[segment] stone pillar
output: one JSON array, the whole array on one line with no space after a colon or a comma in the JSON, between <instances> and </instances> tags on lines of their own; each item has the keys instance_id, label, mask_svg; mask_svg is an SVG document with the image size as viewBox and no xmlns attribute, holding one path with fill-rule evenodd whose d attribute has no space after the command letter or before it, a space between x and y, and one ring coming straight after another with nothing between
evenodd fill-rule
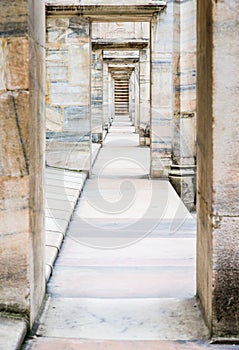
<instances>
[{"instance_id":1,"label":"stone pillar","mask_svg":"<svg viewBox=\"0 0 239 350\"><path fill-rule=\"evenodd\" d=\"M106 131L110 130L109 129L110 122L109 115L109 79L108 64L104 59L103 64L103 126Z\"/></svg>"},{"instance_id":2,"label":"stone pillar","mask_svg":"<svg viewBox=\"0 0 239 350\"><path fill-rule=\"evenodd\" d=\"M140 116L139 137L139 141L141 146L150 145L150 111L151 113L150 106L150 48L145 48L147 49L140 50L140 57L139 61L140 69L140 106L139 104L140 112Z\"/></svg>"},{"instance_id":3,"label":"stone pillar","mask_svg":"<svg viewBox=\"0 0 239 350\"><path fill-rule=\"evenodd\" d=\"M115 115L114 100L114 80L110 72L109 73L109 116L110 124L112 124Z\"/></svg>"},{"instance_id":4,"label":"stone pillar","mask_svg":"<svg viewBox=\"0 0 239 350\"><path fill-rule=\"evenodd\" d=\"M91 63L91 53L90 24L89 20L83 17L69 16L61 15L63 16L47 16L47 96L46 100L47 110L46 116L47 134L47 149L46 160L48 165L62 168L91 171L91 115L90 111L91 103L91 81L90 77Z\"/></svg>"},{"instance_id":5,"label":"stone pillar","mask_svg":"<svg viewBox=\"0 0 239 350\"><path fill-rule=\"evenodd\" d=\"M153 18L151 24L151 168L151 176L156 177L167 177L171 163L172 133L171 129L172 125L173 107L173 96L172 73L172 53L173 31L173 2L169 2L166 9L158 15Z\"/></svg>"},{"instance_id":6,"label":"stone pillar","mask_svg":"<svg viewBox=\"0 0 239 350\"><path fill-rule=\"evenodd\" d=\"M135 93L135 115L134 119L135 131L137 133L139 133L140 116L139 109L140 90L139 79L139 63L138 61L135 65L135 89L134 87Z\"/></svg>"},{"instance_id":7,"label":"stone pillar","mask_svg":"<svg viewBox=\"0 0 239 350\"><path fill-rule=\"evenodd\" d=\"M0 228L0 310L22 316L26 316L32 326L41 305L45 292L45 254L44 211L43 187L44 152L45 96L44 85L45 73L44 66L45 54L44 50L45 44L45 26L44 1L39 0L31 1L19 0L17 7L14 2L4 1L0 3L0 107L1 114L0 121L1 136L0 141L0 209L1 213Z\"/></svg>"},{"instance_id":8,"label":"stone pillar","mask_svg":"<svg viewBox=\"0 0 239 350\"><path fill-rule=\"evenodd\" d=\"M103 61L102 50L96 50L92 52L91 57L92 62L91 63L91 117L92 137L92 141L98 143L102 143L103 131Z\"/></svg>"},{"instance_id":9,"label":"stone pillar","mask_svg":"<svg viewBox=\"0 0 239 350\"><path fill-rule=\"evenodd\" d=\"M195 137L196 119L196 31L196 0L192 0L185 2L174 3L174 57L173 61L174 85L174 106L173 129L172 156L172 164L169 178L173 186L187 207L190 211L195 210L196 190L196 167L195 163L196 157Z\"/></svg>"},{"instance_id":10,"label":"stone pillar","mask_svg":"<svg viewBox=\"0 0 239 350\"><path fill-rule=\"evenodd\" d=\"M238 97L239 75L238 59L239 55L239 26L238 17L239 5L237 1L231 0L218 2L203 0L197 2L198 41L197 76L197 145L198 167L198 217L197 268L197 294L200 300L205 317L213 338L239 337L239 323L238 319L239 311L239 220L239 183L238 178L239 158L239 140L238 136L239 124L239 106Z\"/></svg>"},{"instance_id":11,"label":"stone pillar","mask_svg":"<svg viewBox=\"0 0 239 350\"><path fill-rule=\"evenodd\" d=\"M129 80L129 115L131 122L135 119L135 71L133 70Z\"/></svg>"}]
</instances>

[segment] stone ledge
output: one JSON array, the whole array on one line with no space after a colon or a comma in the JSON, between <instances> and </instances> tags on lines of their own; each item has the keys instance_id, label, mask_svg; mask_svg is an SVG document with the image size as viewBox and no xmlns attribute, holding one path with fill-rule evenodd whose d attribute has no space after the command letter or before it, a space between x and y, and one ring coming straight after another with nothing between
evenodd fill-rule
<instances>
[{"instance_id":1,"label":"stone ledge","mask_svg":"<svg viewBox=\"0 0 239 350\"><path fill-rule=\"evenodd\" d=\"M54 264L56 260L63 240L73 213L75 206L86 181L87 174L83 172L77 172L61 169L47 167L45 172L47 185L46 190L46 227L46 280L48 281L52 273ZM48 196L51 192L55 194L50 200ZM70 195L67 194L67 190L71 190Z\"/></svg>"},{"instance_id":2,"label":"stone ledge","mask_svg":"<svg viewBox=\"0 0 239 350\"><path fill-rule=\"evenodd\" d=\"M232 345L212 345L207 342L199 341L156 341L145 341L133 340L129 341L115 340L86 340L67 338L39 338L39 339L28 341L25 350L46 350L51 349L60 350L69 348L73 350L79 350L77 349L86 350L136 350L134 349L141 350L201 350L205 349L220 350L232 350L238 348Z\"/></svg>"},{"instance_id":3,"label":"stone ledge","mask_svg":"<svg viewBox=\"0 0 239 350\"><path fill-rule=\"evenodd\" d=\"M0 316L0 350L16 350L20 349L27 332L27 324L25 320L21 319Z\"/></svg>"}]
</instances>

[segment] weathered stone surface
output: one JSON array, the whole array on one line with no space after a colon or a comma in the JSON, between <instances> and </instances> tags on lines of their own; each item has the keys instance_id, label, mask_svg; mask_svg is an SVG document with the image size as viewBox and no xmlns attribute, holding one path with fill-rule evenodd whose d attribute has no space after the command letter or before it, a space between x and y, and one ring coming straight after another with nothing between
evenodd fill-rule
<instances>
[{"instance_id":1,"label":"weathered stone surface","mask_svg":"<svg viewBox=\"0 0 239 350\"><path fill-rule=\"evenodd\" d=\"M151 160L151 175L155 177L164 177L168 176L169 169L171 162L171 146L172 136L171 127L173 111L172 78L173 59L172 54L173 15L173 3L169 3L166 11L160 14L160 20L155 18L152 22L151 35L151 59L152 63L151 72L151 123L152 127Z\"/></svg>"},{"instance_id":2,"label":"weathered stone surface","mask_svg":"<svg viewBox=\"0 0 239 350\"><path fill-rule=\"evenodd\" d=\"M21 91L17 92L7 92L0 95L0 102L2 114L0 121L1 136L0 147L1 151L0 154L0 174L5 176L9 175L16 176L23 176L29 174L29 93L26 91ZM9 143L12 147L5 147Z\"/></svg>"},{"instance_id":3,"label":"weathered stone surface","mask_svg":"<svg viewBox=\"0 0 239 350\"><path fill-rule=\"evenodd\" d=\"M9 312L20 313L27 317L32 325L41 304L45 292L43 243L43 139L44 102L43 80L45 75L43 66L44 56L44 34L42 30L44 23L43 1L33 1L29 2L20 0L19 2L0 2L0 15L3 19L0 26L1 36L5 37L1 41L1 84L0 107L1 112L0 125L1 132L0 145L0 206L1 210L0 233L0 280L0 309ZM27 28L29 36L25 36ZM14 22L9 21L10 15Z\"/></svg>"},{"instance_id":4,"label":"weathered stone surface","mask_svg":"<svg viewBox=\"0 0 239 350\"><path fill-rule=\"evenodd\" d=\"M90 133L90 51L89 24L88 20L82 17L67 17L63 16L58 18L50 17L47 18L47 54L46 58L47 62L47 96L46 100L47 106L47 127L50 131L59 132L67 130L79 131L78 143L83 142L82 149L86 150L90 153L90 140L87 135L87 147L85 147L86 138L81 137ZM69 162L69 145L64 145L61 139L61 148L64 154L63 159L59 160L59 154L57 158L65 167ZM89 161L90 155L83 154L83 163L79 162L78 169L85 166L90 167ZM51 156L48 151L47 158L51 165L54 158L51 158L52 152L52 144L51 147ZM71 153L70 158L73 158ZM87 162L85 160L86 156Z\"/></svg>"},{"instance_id":5,"label":"weathered stone surface","mask_svg":"<svg viewBox=\"0 0 239 350\"><path fill-rule=\"evenodd\" d=\"M238 161L238 139L234 131L238 120L238 98L234 89L239 83L237 72L238 68L235 64L239 51L238 41L235 34L238 28L237 15L239 8L235 1L221 2L214 3L205 1L201 1L198 5L198 56L198 100L197 104L198 122L197 142L198 146L197 152L198 156L198 207L199 211L198 230L198 292L208 324L214 337L238 337L239 329L238 318L239 310L238 299L239 301L238 244L238 174L234 171ZM225 65L225 45L230 45L230 55L226 56L228 61Z\"/></svg>"},{"instance_id":6,"label":"weathered stone surface","mask_svg":"<svg viewBox=\"0 0 239 350\"><path fill-rule=\"evenodd\" d=\"M15 36L13 37L22 36L27 34L28 24L27 26L27 22L28 0L21 0L9 2L8 0L1 0L0 23L0 37L6 37Z\"/></svg>"},{"instance_id":7,"label":"weathered stone surface","mask_svg":"<svg viewBox=\"0 0 239 350\"><path fill-rule=\"evenodd\" d=\"M0 316L0 349L20 349L21 346L25 336L27 332L27 325L25 321L20 319L9 318Z\"/></svg>"},{"instance_id":8,"label":"weathered stone surface","mask_svg":"<svg viewBox=\"0 0 239 350\"><path fill-rule=\"evenodd\" d=\"M213 300L212 298L213 308L212 312L213 314L212 325L214 334L221 337L226 337L231 333L235 338L238 334L239 295L238 287L239 285L239 235L238 233L239 217L227 217L213 216L213 223L214 227L213 232L214 237L213 272L213 283L212 288Z\"/></svg>"},{"instance_id":9,"label":"weathered stone surface","mask_svg":"<svg viewBox=\"0 0 239 350\"><path fill-rule=\"evenodd\" d=\"M28 285L28 250L27 250L29 235L29 211L28 207L29 203L29 178L26 176L22 178L16 177L0 177L0 208L1 212L0 231L0 282L0 309L7 310L14 312L27 312L29 305L29 287L25 287Z\"/></svg>"},{"instance_id":10,"label":"weathered stone surface","mask_svg":"<svg viewBox=\"0 0 239 350\"><path fill-rule=\"evenodd\" d=\"M69 51L70 57L70 79L69 83L73 86L81 86L87 83L88 83L85 88L88 93L87 87L90 86L90 62L89 41L89 37L86 38L88 38L86 43L82 45L73 45L71 46Z\"/></svg>"},{"instance_id":11,"label":"weathered stone surface","mask_svg":"<svg viewBox=\"0 0 239 350\"><path fill-rule=\"evenodd\" d=\"M5 40L1 39L0 40L0 91L6 89L5 74L5 61L4 52Z\"/></svg>"},{"instance_id":12,"label":"weathered stone surface","mask_svg":"<svg viewBox=\"0 0 239 350\"><path fill-rule=\"evenodd\" d=\"M29 89L29 67L28 63L29 59L29 46L27 38L13 38L7 40L6 49L6 85L8 90L23 89Z\"/></svg>"},{"instance_id":13,"label":"weathered stone surface","mask_svg":"<svg viewBox=\"0 0 239 350\"><path fill-rule=\"evenodd\" d=\"M63 130L63 112L61 107L54 107L48 106L50 107L46 108L46 130L49 131L55 132L59 132Z\"/></svg>"}]
</instances>

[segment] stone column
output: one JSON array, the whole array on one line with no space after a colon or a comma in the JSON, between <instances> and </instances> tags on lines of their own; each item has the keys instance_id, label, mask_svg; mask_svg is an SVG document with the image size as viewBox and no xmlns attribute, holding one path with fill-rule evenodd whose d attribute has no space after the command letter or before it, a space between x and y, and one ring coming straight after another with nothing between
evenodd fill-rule
<instances>
[{"instance_id":1,"label":"stone column","mask_svg":"<svg viewBox=\"0 0 239 350\"><path fill-rule=\"evenodd\" d=\"M17 7L14 2L4 1L0 3L0 107L1 114L0 121L1 136L0 141L0 209L1 213L0 228L0 311L12 313L27 317L32 325L41 305L45 292L45 246L43 184L44 152L45 96L44 86L45 72L44 68L45 52L45 26L44 1L38 0L30 2L19 0Z\"/></svg>"},{"instance_id":2,"label":"stone column","mask_svg":"<svg viewBox=\"0 0 239 350\"><path fill-rule=\"evenodd\" d=\"M92 141L98 143L102 143L103 131L103 61L102 50L93 50L91 56L91 61L92 59L91 66L91 117L92 137Z\"/></svg>"},{"instance_id":3,"label":"stone column","mask_svg":"<svg viewBox=\"0 0 239 350\"><path fill-rule=\"evenodd\" d=\"M109 116L110 124L112 124L115 115L114 100L114 80L110 72L109 73Z\"/></svg>"},{"instance_id":4,"label":"stone column","mask_svg":"<svg viewBox=\"0 0 239 350\"><path fill-rule=\"evenodd\" d=\"M167 177L171 163L172 133L171 129L172 125L173 107L173 96L172 73L172 53L173 31L173 2L169 2L166 9L152 19L151 28L151 168L151 176L156 177Z\"/></svg>"},{"instance_id":5,"label":"stone column","mask_svg":"<svg viewBox=\"0 0 239 350\"><path fill-rule=\"evenodd\" d=\"M138 61L135 65L135 101L135 115L134 119L135 131L137 133L139 133L140 115L139 110L140 89L139 80L139 63Z\"/></svg>"},{"instance_id":6,"label":"stone column","mask_svg":"<svg viewBox=\"0 0 239 350\"><path fill-rule=\"evenodd\" d=\"M109 115L109 79L108 64L104 59L103 64L103 126L106 131L110 130L109 129L110 122Z\"/></svg>"},{"instance_id":7,"label":"stone column","mask_svg":"<svg viewBox=\"0 0 239 350\"><path fill-rule=\"evenodd\" d=\"M203 0L197 2L198 49L197 68L197 145L198 167L198 219L197 266L197 292L208 325L214 338L221 338L234 337L238 339L239 329L238 317L239 313L239 209L239 183L238 179L239 157L239 140L238 136L239 124L239 104L238 100L239 70L238 62L239 52L239 24L238 20L239 2L232 0L215 2Z\"/></svg>"},{"instance_id":8,"label":"stone column","mask_svg":"<svg viewBox=\"0 0 239 350\"><path fill-rule=\"evenodd\" d=\"M139 141L141 146L150 145L150 132L149 134L150 126L150 111L151 113L150 106L150 48L145 48L147 49L140 50L140 57L139 61L140 69L140 106L139 104L140 112Z\"/></svg>"},{"instance_id":9,"label":"stone column","mask_svg":"<svg viewBox=\"0 0 239 350\"><path fill-rule=\"evenodd\" d=\"M135 119L135 74L134 70L133 70L130 77L129 82L129 115L131 122Z\"/></svg>"},{"instance_id":10,"label":"stone column","mask_svg":"<svg viewBox=\"0 0 239 350\"><path fill-rule=\"evenodd\" d=\"M70 169L91 171L91 115L90 111L91 103L91 81L90 77L91 63L91 53L90 24L89 20L83 17L69 16L61 15L63 16L47 16L47 97L46 101L47 105L46 123L47 125L47 152L46 157L47 165Z\"/></svg>"},{"instance_id":11,"label":"stone column","mask_svg":"<svg viewBox=\"0 0 239 350\"><path fill-rule=\"evenodd\" d=\"M174 85L174 106L173 129L172 156L172 164L169 179L186 206L190 211L195 210L196 190L196 164L195 166L196 157L195 136L196 120L196 0L192 0L185 2L174 3L174 57L173 61Z\"/></svg>"}]
</instances>

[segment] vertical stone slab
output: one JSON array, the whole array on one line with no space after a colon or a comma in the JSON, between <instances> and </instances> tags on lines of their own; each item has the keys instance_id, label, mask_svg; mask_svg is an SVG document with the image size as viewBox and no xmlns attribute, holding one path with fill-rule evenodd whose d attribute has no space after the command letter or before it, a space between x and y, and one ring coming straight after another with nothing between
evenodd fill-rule
<instances>
[{"instance_id":1,"label":"vertical stone slab","mask_svg":"<svg viewBox=\"0 0 239 350\"><path fill-rule=\"evenodd\" d=\"M136 62L135 65L135 77L134 81L135 85L134 91L135 89L135 114L134 121L135 129L136 133L139 132L140 122L140 112L139 108L140 100L140 85L139 81L140 77L139 72L139 62Z\"/></svg>"},{"instance_id":2,"label":"vertical stone slab","mask_svg":"<svg viewBox=\"0 0 239 350\"><path fill-rule=\"evenodd\" d=\"M91 56L91 114L92 136L92 141L98 143L102 143L103 129L103 59L102 50L93 50Z\"/></svg>"},{"instance_id":3,"label":"vertical stone slab","mask_svg":"<svg viewBox=\"0 0 239 350\"><path fill-rule=\"evenodd\" d=\"M196 26L196 0L192 0L185 2L174 2L174 37L173 68L174 100L173 132L172 153L172 164L169 176L170 181L185 204L190 211L195 210L196 188L196 168L195 164L196 156L195 138L196 118Z\"/></svg>"},{"instance_id":4,"label":"vertical stone slab","mask_svg":"<svg viewBox=\"0 0 239 350\"><path fill-rule=\"evenodd\" d=\"M135 71L133 70L130 76L129 83L129 116L131 121L135 119L135 82L134 84L135 78Z\"/></svg>"},{"instance_id":5,"label":"vertical stone slab","mask_svg":"<svg viewBox=\"0 0 239 350\"><path fill-rule=\"evenodd\" d=\"M139 107L140 111L139 110L140 116L139 137L140 145L143 146L150 143L149 138L150 140L150 135L149 131L150 129L150 112L151 114L150 105L150 48L145 48L147 49L140 50L140 57L139 61L140 69L140 103Z\"/></svg>"},{"instance_id":6,"label":"vertical stone slab","mask_svg":"<svg viewBox=\"0 0 239 350\"><path fill-rule=\"evenodd\" d=\"M90 74L91 64L91 54L90 25L89 20L81 16L47 16L47 94L46 98L47 112L47 125L48 129L47 138L47 149L46 160L48 165L71 169L90 171L91 167L91 82Z\"/></svg>"},{"instance_id":7,"label":"vertical stone slab","mask_svg":"<svg viewBox=\"0 0 239 350\"><path fill-rule=\"evenodd\" d=\"M238 337L239 331L239 257L238 253L239 241L238 225L239 221L239 190L238 173L234 170L238 168L239 157L238 120L239 108L237 91L239 84L238 64L239 46L238 35L239 31L238 18L239 4L233 0L224 2L215 2L203 0L197 3L198 29L198 71L197 120L198 130L197 134L198 174L198 207L199 211L198 232L197 291L205 316L213 337Z\"/></svg>"},{"instance_id":8,"label":"vertical stone slab","mask_svg":"<svg viewBox=\"0 0 239 350\"><path fill-rule=\"evenodd\" d=\"M31 278L30 283L31 307L31 323L32 325L37 315L45 293L45 234L44 219L45 215L44 210L44 180L45 158L45 29L45 4L43 0L29 1L29 40L30 44L29 49L30 75L30 117L29 128L30 136L29 140L30 154L30 162L29 166L30 172L30 222L31 238L30 261L30 274Z\"/></svg>"},{"instance_id":9,"label":"vertical stone slab","mask_svg":"<svg viewBox=\"0 0 239 350\"><path fill-rule=\"evenodd\" d=\"M109 116L109 79L108 64L104 59L103 61L103 126L106 131L108 131L110 123L111 122Z\"/></svg>"},{"instance_id":10,"label":"vertical stone slab","mask_svg":"<svg viewBox=\"0 0 239 350\"><path fill-rule=\"evenodd\" d=\"M0 5L1 20L0 33L1 53L0 57L1 75L0 110L1 110L0 127L1 131L0 146L0 208L1 212L0 231L0 310L17 313L28 318L31 326L33 324L43 299L45 291L45 266L44 249L45 251L43 184L44 152L44 117L45 113L44 70L44 58L45 34L43 29L45 25L44 5L43 1L26 1L20 0L17 7L14 2L2 1Z\"/></svg>"},{"instance_id":11,"label":"vertical stone slab","mask_svg":"<svg viewBox=\"0 0 239 350\"><path fill-rule=\"evenodd\" d=\"M172 56L173 22L173 2L169 2L166 9L158 15L153 18L151 24L151 176L156 177L167 177L171 163L171 152L172 134L171 130L173 111L173 95L172 72Z\"/></svg>"}]
</instances>

